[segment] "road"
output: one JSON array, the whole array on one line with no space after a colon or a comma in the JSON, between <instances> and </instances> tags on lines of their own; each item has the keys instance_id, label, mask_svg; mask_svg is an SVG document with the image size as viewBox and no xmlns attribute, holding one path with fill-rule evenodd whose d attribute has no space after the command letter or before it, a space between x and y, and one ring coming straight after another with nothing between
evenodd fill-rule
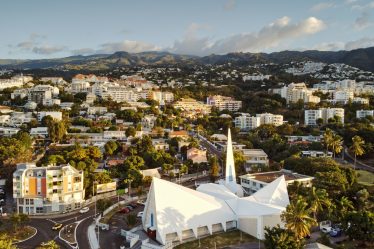
<instances>
[{"instance_id":1,"label":"road","mask_svg":"<svg viewBox=\"0 0 374 249\"><path fill-rule=\"evenodd\" d=\"M67 249L72 248L67 243L58 238L59 231L53 231L52 228L55 223L60 223L66 226L76 222L80 222L78 226L76 231L78 246L79 249L90 249L87 232L88 227L93 221L95 211L94 208L94 203L87 206L91 209L86 213L82 214L77 211L63 215L43 216L36 217L32 217L28 225L35 227L38 231L36 235L32 238L24 242L16 244L21 249L34 249L42 243L51 240L55 240L58 245L63 249ZM117 202L117 195L111 198L113 202Z\"/></svg>"},{"instance_id":2,"label":"road","mask_svg":"<svg viewBox=\"0 0 374 249\"><path fill-rule=\"evenodd\" d=\"M369 171L374 173L374 167L365 164L360 162L361 161L356 160L356 169L360 169ZM344 160L345 160L351 163L353 168L354 162L354 157L353 157L349 154L348 153L348 149L346 148L344 148Z\"/></svg>"}]
</instances>

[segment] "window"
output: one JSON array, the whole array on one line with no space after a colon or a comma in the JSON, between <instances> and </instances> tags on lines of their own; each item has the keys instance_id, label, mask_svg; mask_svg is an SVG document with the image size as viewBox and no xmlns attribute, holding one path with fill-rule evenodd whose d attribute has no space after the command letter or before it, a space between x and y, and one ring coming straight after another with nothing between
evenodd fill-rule
<instances>
[{"instance_id":1,"label":"window","mask_svg":"<svg viewBox=\"0 0 374 249\"><path fill-rule=\"evenodd\" d=\"M58 190L57 189L53 189L53 193L58 193Z\"/></svg>"},{"instance_id":2,"label":"window","mask_svg":"<svg viewBox=\"0 0 374 249\"><path fill-rule=\"evenodd\" d=\"M34 199L30 199L30 205L34 205Z\"/></svg>"},{"instance_id":3,"label":"window","mask_svg":"<svg viewBox=\"0 0 374 249\"><path fill-rule=\"evenodd\" d=\"M25 199L26 203L26 205L29 205L29 199Z\"/></svg>"},{"instance_id":4,"label":"window","mask_svg":"<svg viewBox=\"0 0 374 249\"><path fill-rule=\"evenodd\" d=\"M44 211L43 207L36 207L36 213L43 213Z\"/></svg>"}]
</instances>

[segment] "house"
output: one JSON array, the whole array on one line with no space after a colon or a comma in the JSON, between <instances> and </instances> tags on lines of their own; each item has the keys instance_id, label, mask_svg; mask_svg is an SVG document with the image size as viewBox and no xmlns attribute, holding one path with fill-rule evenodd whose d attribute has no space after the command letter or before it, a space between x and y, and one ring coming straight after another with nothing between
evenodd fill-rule
<instances>
[{"instance_id":1,"label":"house","mask_svg":"<svg viewBox=\"0 0 374 249\"><path fill-rule=\"evenodd\" d=\"M239 176L241 183L241 185L247 194L247 195L251 195L264 187L280 177L283 176L287 185L289 185L295 182L298 182L302 184L307 187L312 186L313 177L292 172L292 171L281 169L283 170L277 171L266 172L260 173L256 173Z\"/></svg>"},{"instance_id":2,"label":"house","mask_svg":"<svg viewBox=\"0 0 374 249\"><path fill-rule=\"evenodd\" d=\"M263 169L269 166L269 162L268 155L261 149L243 149L239 151L241 151L245 160L245 162L244 166L247 172L251 171L255 168L259 170Z\"/></svg>"},{"instance_id":3,"label":"house","mask_svg":"<svg viewBox=\"0 0 374 249\"><path fill-rule=\"evenodd\" d=\"M301 157L313 157L317 158L322 157L327 157L331 158L333 155L333 153L331 152L327 152L327 153L323 151L301 151Z\"/></svg>"},{"instance_id":4,"label":"house","mask_svg":"<svg viewBox=\"0 0 374 249\"><path fill-rule=\"evenodd\" d=\"M187 139L189 138L188 132L185 130L182 130L178 131L171 131L169 134L169 138L171 139L175 137L178 137L186 140Z\"/></svg>"},{"instance_id":5,"label":"house","mask_svg":"<svg viewBox=\"0 0 374 249\"><path fill-rule=\"evenodd\" d=\"M360 118L358 119L364 118L369 116L373 117L371 116L374 116L374 110L357 110L356 113L356 118Z\"/></svg>"},{"instance_id":6,"label":"house","mask_svg":"<svg viewBox=\"0 0 374 249\"><path fill-rule=\"evenodd\" d=\"M61 121L62 119L62 112L56 111L47 111L43 112L38 112L37 114L37 118L39 122L42 121L43 118L47 116L51 116L54 120Z\"/></svg>"},{"instance_id":7,"label":"house","mask_svg":"<svg viewBox=\"0 0 374 249\"><path fill-rule=\"evenodd\" d=\"M169 149L169 145L166 141L165 139L152 139L152 144L155 149L155 150L159 151L161 150L168 151Z\"/></svg>"},{"instance_id":8,"label":"house","mask_svg":"<svg viewBox=\"0 0 374 249\"><path fill-rule=\"evenodd\" d=\"M3 137L7 137L17 134L20 130L19 128L7 127L0 127L0 137L5 136Z\"/></svg>"},{"instance_id":9,"label":"house","mask_svg":"<svg viewBox=\"0 0 374 249\"><path fill-rule=\"evenodd\" d=\"M187 160L192 160L193 163L206 163L208 162L207 157L206 150L202 150L195 148L191 148L187 150Z\"/></svg>"},{"instance_id":10,"label":"house","mask_svg":"<svg viewBox=\"0 0 374 249\"><path fill-rule=\"evenodd\" d=\"M31 128L30 133L31 136L38 137L44 137L44 138L48 137L48 127L37 127L35 128Z\"/></svg>"},{"instance_id":11,"label":"house","mask_svg":"<svg viewBox=\"0 0 374 249\"><path fill-rule=\"evenodd\" d=\"M94 107L88 107L87 112L88 115L100 115L104 114L108 112L107 107L102 107L96 106Z\"/></svg>"}]
</instances>

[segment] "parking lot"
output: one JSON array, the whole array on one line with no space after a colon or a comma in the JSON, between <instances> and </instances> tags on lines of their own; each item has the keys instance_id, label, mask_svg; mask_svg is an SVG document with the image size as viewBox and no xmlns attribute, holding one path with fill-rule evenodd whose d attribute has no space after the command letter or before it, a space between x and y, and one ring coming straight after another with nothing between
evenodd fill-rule
<instances>
[{"instance_id":1,"label":"parking lot","mask_svg":"<svg viewBox=\"0 0 374 249\"><path fill-rule=\"evenodd\" d=\"M120 248L125 242L125 238L121 234L121 229L128 230L132 229L128 225L126 221L127 216L132 215L138 216L136 215L144 210L144 206L140 205L126 213L123 211L124 207L122 207L110 218L108 222L109 226L109 231L100 231L100 244L102 248L110 247L111 248ZM137 217L134 227L141 225L141 218Z\"/></svg>"}]
</instances>

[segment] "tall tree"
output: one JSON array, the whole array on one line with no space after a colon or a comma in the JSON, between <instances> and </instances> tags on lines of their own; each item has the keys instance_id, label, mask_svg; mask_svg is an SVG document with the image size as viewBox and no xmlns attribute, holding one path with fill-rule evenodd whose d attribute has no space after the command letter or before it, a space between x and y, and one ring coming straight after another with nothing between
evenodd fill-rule
<instances>
[{"instance_id":1,"label":"tall tree","mask_svg":"<svg viewBox=\"0 0 374 249\"><path fill-rule=\"evenodd\" d=\"M294 232L296 236L296 238L300 240L306 236L310 235L310 230L312 226L317 225L316 220L310 216L311 210L307 208L309 204L300 195L297 199L289 204L286 209L281 215L282 222L285 222L287 229Z\"/></svg>"},{"instance_id":2,"label":"tall tree","mask_svg":"<svg viewBox=\"0 0 374 249\"><path fill-rule=\"evenodd\" d=\"M364 154L365 152L365 151L363 147L365 143L365 141L359 136L357 135L352 138L352 142L353 142L350 148L353 152L355 156L354 159L354 168L356 168L356 160L357 156L360 156Z\"/></svg>"},{"instance_id":3,"label":"tall tree","mask_svg":"<svg viewBox=\"0 0 374 249\"><path fill-rule=\"evenodd\" d=\"M217 179L219 176L219 166L218 161L216 156L214 156L210 158L210 177L212 182L214 183Z\"/></svg>"},{"instance_id":4,"label":"tall tree","mask_svg":"<svg viewBox=\"0 0 374 249\"><path fill-rule=\"evenodd\" d=\"M308 197L308 200L310 204L310 208L313 213L314 219L318 218L317 217L317 213L324 210L324 208L330 208L331 204L332 204L330 199L329 199L327 191L324 189L317 189L313 186L310 190Z\"/></svg>"},{"instance_id":5,"label":"tall tree","mask_svg":"<svg viewBox=\"0 0 374 249\"><path fill-rule=\"evenodd\" d=\"M335 157L335 155L340 153L342 151L343 147L343 141L342 137L336 134L334 134L331 141L331 146L333 154L334 159Z\"/></svg>"},{"instance_id":6,"label":"tall tree","mask_svg":"<svg viewBox=\"0 0 374 249\"><path fill-rule=\"evenodd\" d=\"M14 245L13 246L13 241L11 237L10 237L5 233L0 233L0 248L3 249L17 249L18 247Z\"/></svg>"},{"instance_id":7,"label":"tall tree","mask_svg":"<svg viewBox=\"0 0 374 249\"><path fill-rule=\"evenodd\" d=\"M332 142L333 136L334 135L331 129L327 128L323 136L324 140L324 144L325 144L327 152L328 152L328 151L330 147Z\"/></svg>"},{"instance_id":8,"label":"tall tree","mask_svg":"<svg viewBox=\"0 0 374 249\"><path fill-rule=\"evenodd\" d=\"M66 128L64 123L62 122L64 121L55 121L53 120L48 126L48 132L49 136L53 143L54 142L60 142L66 133Z\"/></svg>"},{"instance_id":9,"label":"tall tree","mask_svg":"<svg viewBox=\"0 0 374 249\"><path fill-rule=\"evenodd\" d=\"M282 249L302 249L303 245L302 240L297 240L294 232L292 231L281 228L280 228L278 224L277 226L272 228L266 227L265 228L265 238L264 245L265 243L265 248L270 249L275 249L273 248Z\"/></svg>"}]
</instances>

